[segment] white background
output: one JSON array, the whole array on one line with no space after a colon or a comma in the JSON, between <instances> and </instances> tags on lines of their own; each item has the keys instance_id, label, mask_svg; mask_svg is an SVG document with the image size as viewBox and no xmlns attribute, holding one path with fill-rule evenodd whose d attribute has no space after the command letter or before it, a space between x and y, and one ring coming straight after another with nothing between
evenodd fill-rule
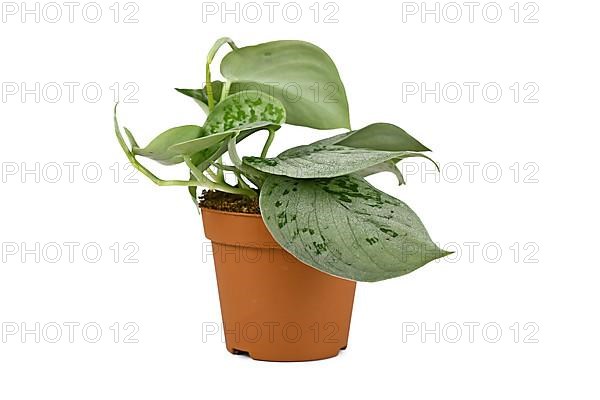
<instances>
[{"instance_id":1,"label":"white background","mask_svg":"<svg viewBox=\"0 0 600 400\"><path fill-rule=\"evenodd\" d=\"M111 2L100 2L103 13L99 23L89 23L82 17L82 2L70 23L65 5L61 21L52 24L53 9L37 23L31 14L22 22L22 4L16 14L3 13L0 25L0 78L3 88L0 116L2 179L0 201L0 242L4 245L0 273L0 318L5 336L0 343L0 398L7 399L235 398L405 398L416 399L597 398L598 302L596 152L598 145L598 2L588 1L520 3L519 22L514 23L514 1L498 2L503 14L496 24L485 20L480 3L469 23L468 8L461 3L462 19L453 24L454 10L440 2L440 17L402 14L407 3L387 1L316 3L321 11L315 23L314 1L298 1L303 16L293 24L294 10L282 16L283 1L275 10L272 23L262 2L262 19L255 23L220 14L207 15L199 1L137 2L136 24L122 21L135 8L121 3L117 24ZM433 157L447 168L440 178L418 172L407 176L408 186L397 187L391 174L374 177L373 182L408 203L420 215L436 243L457 252L453 259L433 263L407 276L379 283L358 285L348 349L334 359L305 363L266 363L228 354L217 335L203 339L202 325L221 321L214 271L199 217L184 188L158 188L137 173L128 179L125 159L115 139L112 124L115 82L120 89L120 120L144 143L171 126L203 123L203 114L194 102L175 92L173 87L199 87L203 82L204 57L215 39L229 35L240 47L282 38L312 41L327 51L336 63L347 90L353 128L382 120L399 125L434 150ZM465 86L462 99L453 104L448 93L436 102L433 95L402 97L409 83L428 85L471 82L480 84L471 103ZM332 134L286 126L277 137L270 154ZM63 86L62 97L54 103L55 91L22 97L21 83L29 89L54 83ZM81 330L88 323L99 324L103 334L97 343L88 343ZM483 97L481 89L487 82L502 87L502 97L495 103ZM34 329L36 322L47 331L36 344L35 335L7 334L13 327ZM185 168L162 169L150 163L164 177L186 178ZM256 136L240 149L247 154L259 149L264 138ZM97 103L92 88L85 99L81 88L90 82L103 89ZM53 344L53 322L62 326L63 338ZM131 326L139 327L134 343L124 343ZM65 323L79 323L71 344ZM64 82L77 82L72 103ZM433 331L439 323L439 344L433 332L421 337L422 327ZM533 104L524 100L532 87L538 89ZM535 24L522 21L538 7ZM64 242L76 242L72 261ZM479 323L470 341L467 323ZM123 100L136 86L135 103ZM103 250L99 260L93 263L94 247ZM336 22L324 23L325 17L334 10ZM462 327L462 337L455 344L456 326ZM120 336L115 344L114 323L119 323ZM420 333L407 336L407 329L417 326ZM465 163L476 163L472 178ZM124 257L137 249L131 264ZM515 103L514 82L521 88ZM57 247L64 253L53 263ZM254 10L246 8L247 17L254 18ZM7 95L16 83L19 93ZM455 180L457 164L463 176Z\"/></svg>"}]
</instances>

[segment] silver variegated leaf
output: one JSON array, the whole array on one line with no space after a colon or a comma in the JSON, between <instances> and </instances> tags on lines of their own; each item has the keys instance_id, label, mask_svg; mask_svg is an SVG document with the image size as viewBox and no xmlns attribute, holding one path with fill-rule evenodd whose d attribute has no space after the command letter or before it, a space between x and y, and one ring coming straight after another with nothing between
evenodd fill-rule
<instances>
[{"instance_id":1,"label":"silver variegated leaf","mask_svg":"<svg viewBox=\"0 0 600 400\"><path fill-rule=\"evenodd\" d=\"M370 125L360 130L338 135L318 141L308 145L299 146L285 151L275 158L245 157L244 163L258 170L266 173L297 178L323 178L340 176L355 173L362 176L384 171L392 171L398 178L401 185L404 181L395 165L398 161L411 157L422 157L433 161L421 152L429 150L400 128L390 124L379 123Z\"/></svg>"},{"instance_id":2,"label":"silver variegated leaf","mask_svg":"<svg viewBox=\"0 0 600 400\"><path fill-rule=\"evenodd\" d=\"M411 157L419 157L430 158L421 153L415 152L393 152L364 149L335 145L317 144L296 147L286 151L275 158L244 157L244 163L260 171L271 174L299 178L325 178L341 176L356 173L364 176L377 172L388 170L387 164L391 161L397 162L403 159Z\"/></svg>"},{"instance_id":3,"label":"silver variegated leaf","mask_svg":"<svg viewBox=\"0 0 600 400\"><path fill-rule=\"evenodd\" d=\"M330 179L297 179L270 174L262 185L260 196L261 213L270 232L279 244L298 259L319 270L343 278L360 281L378 281L407 274L431 261L449 254L433 243L419 217L403 202L376 189L362 178L354 176L343 176Z\"/></svg>"}]
</instances>

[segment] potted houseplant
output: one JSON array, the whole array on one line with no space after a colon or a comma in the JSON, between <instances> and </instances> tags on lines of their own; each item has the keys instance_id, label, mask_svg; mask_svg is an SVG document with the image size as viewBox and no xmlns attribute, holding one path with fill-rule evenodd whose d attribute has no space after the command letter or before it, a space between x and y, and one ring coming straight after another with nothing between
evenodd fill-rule
<instances>
[{"instance_id":1,"label":"potted houseplant","mask_svg":"<svg viewBox=\"0 0 600 400\"><path fill-rule=\"evenodd\" d=\"M129 160L141 173L160 186L186 186L201 210L206 235L212 242L227 349L234 353L247 353L254 359L286 361L311 360L332 357L346 347L356 281L378 281L403 275L449 253L437 247L415 213L403 202L375 188L365 180L365 176L384 171L395 173L400 185L405 182L396 164L407 157L425 157L429 149L399 127L386 123L377 123L355 130L350 130L348 105L344 88L336 67L328 55L315 45L300 41L277 41L239 48L229 38L221 38L209 51L206 64L206 83L202 89L176 89L195 100L207 114L204 126L189 125L172 128L160 134L145 147L140 147L131 132L124 127L127 144L120 130L115 106L115 129L118 141ZM268 157L268 149L284 123L322 130L344 128L347 132L287 150L275 157ZM138 161L138 155L166 165L185 163L191 172L188 180L161 180ZM267 130L268 136L260 155L241 157L235 145L259 130ZM222 60L220 68L224 81L212 80L210 66L217 51L226 43L232 49ZM205 189L202 194L196 192L198 186ZM315 87L323 92L315 97ZM223 161L226 154L231 162Z\"/></svg>"}]
</instances>

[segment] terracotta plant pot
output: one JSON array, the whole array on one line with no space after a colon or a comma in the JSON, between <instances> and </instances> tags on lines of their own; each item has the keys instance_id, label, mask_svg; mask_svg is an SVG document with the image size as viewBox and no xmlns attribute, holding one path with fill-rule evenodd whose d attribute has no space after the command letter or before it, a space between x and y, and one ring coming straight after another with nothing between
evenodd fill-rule
<instances>
[{"instance_id":1,"label":"terracotta plant pot","mask_svg":"<svg viewBox=\"0 0 600 400\"><path fill-rule=\"evenodd\" d=\"M259 215L224 212L202 208L202 215L206 237L212 241L213 251L227 350L235 354L247 354L255 360L282 361L302 361L323 359L336 356L347 344L356 283L326 274L304 264L279 246L268 231Z\"/></svg>"}]
</instances>

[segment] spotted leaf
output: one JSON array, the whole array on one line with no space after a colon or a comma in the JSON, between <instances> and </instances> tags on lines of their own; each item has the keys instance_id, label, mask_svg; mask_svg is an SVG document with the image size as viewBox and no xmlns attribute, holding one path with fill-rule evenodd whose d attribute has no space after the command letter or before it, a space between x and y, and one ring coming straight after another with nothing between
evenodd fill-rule
<instances>
[{"instance_id":1,"label":"spotted leaf","mask_svg":"<svg viewBox=\"0 0 600 400\"><path fill-rule=\"evenodd\" d=\"M274 175L269 175L261 188L260 199L261 213L268 229L279 244L301 261L324 272L347 279L361 281L378 281L407 274L431 261L449 254L433 243L418 216L403 202L376 189L362 178L355 176L343 176L330 179L297 179Z\"/></svg>"},{"instance_id":2,"label":"spotted leaf","mask_svg":"<svg viewBox=\"0 0 600 400\"><path fill-rule=\"evenodd\" d=\"M229 96L219 102L212 112L208 115L203 128L210 134L229 131L247 125L263 121L278 125L285 123L286 113L284 106L276 99L263 92L257 91L243 91Z\"/></svg>"}]
</instances>

